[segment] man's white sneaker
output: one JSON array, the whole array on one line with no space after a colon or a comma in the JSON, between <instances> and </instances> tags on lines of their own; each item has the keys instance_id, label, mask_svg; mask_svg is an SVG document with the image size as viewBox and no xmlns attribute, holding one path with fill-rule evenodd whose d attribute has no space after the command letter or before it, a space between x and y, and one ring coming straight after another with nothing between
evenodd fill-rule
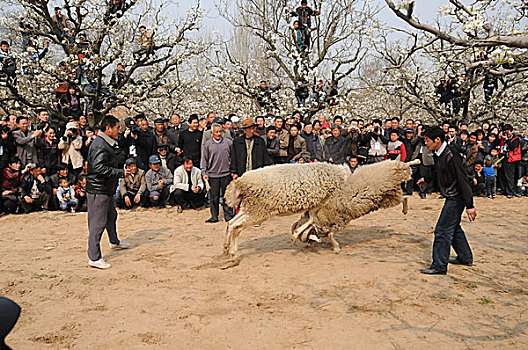
<instances>
[{"instance_id":1,"label":"man's white sneaker","mask_svg":"<svg viewBox=\"0 0 528 350\"><path fill-rule=\"evenodd\" d=\"M107 269L111 267L111 264L108 263L102 258L96 261L89 260L88 265L95 268L102 269Z\"/></svg>"},{"instance_id":2,"label":"man's white sneaker","mask_svg":"<svg viewBox=\"0 0 528 350\"><path fill-rule=\"evenodd\" d=\"M110 248L113 249L125 249L129 248L130 245L127 243L123 241L120 241L119 244L114 244L110 243Z\"/></svg>"}]
</instances>

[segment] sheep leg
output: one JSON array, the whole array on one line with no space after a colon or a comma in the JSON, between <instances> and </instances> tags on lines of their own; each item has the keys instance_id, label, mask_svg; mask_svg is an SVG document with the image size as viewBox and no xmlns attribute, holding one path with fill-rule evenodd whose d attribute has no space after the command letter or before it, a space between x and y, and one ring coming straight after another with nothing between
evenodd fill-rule
<instances>
[{"instance_id":1,"label":"sheep leg","mask_svg":"<svg viewBox=\"0 0 528 350\"><path fill-rule=\"evenodd\" d=\"M228 255L230 247L231 247L231 243L234 227L236 225L245 217L245 211L241 211L227 223L226 236L224 244L224 255Z\"/></svg>"},{"instance_id":2,"label":"sheep leg","mask_svg":"<svg viewBox=\"0 0 528 350\"><path fill-rule=\"evenodd\" d=\"M408 206L408 198L407 196L403 196L403 206L402 213L405 215L407 215L409 207Z\"/></svg>"},{"instance_id":3,"label":"sheep leg","mask_svg":"<svg viewBox=\"0 0 528 350\"><path fill-rule=\"evenodd\" d=\"M238 237L243 226L245 225L247 212L241 210L237 216L233 219L233 223L230 222L231 233L230 235L229 254L234 262L237 258L238 244Z\"/></svg>"},{"instance_id":4,"label":"sheep leg","mask_svg":"<svg viewBox=\"0 0 528 350\"><path fill-rule=\"evenodd\" d=\"M292 244L298 239L299 235L313 225L314 218L315 214L318 211L312 212L313 211L308 211L303 215L308 218L308 221L294 229L290 237L290 240Z\"/></svg>"},{"instance_id":5,"label":"sheep leg","mask_svg":"<svg viewBox=\"0 0 528 350\"><path fill-rule=\"evenodd\" d=\"M333 231L328 234L328 238L331 242L333 246L333 250L335 253L339 253L340 252L340 248L339 243L335 240Z\"/></svg>"}]
</instances>

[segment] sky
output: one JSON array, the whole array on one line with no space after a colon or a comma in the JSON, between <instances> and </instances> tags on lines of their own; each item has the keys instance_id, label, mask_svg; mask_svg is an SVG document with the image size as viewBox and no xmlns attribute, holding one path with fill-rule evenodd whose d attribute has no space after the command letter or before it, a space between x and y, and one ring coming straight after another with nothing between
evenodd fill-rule
<instances>
[{"instance_id":1,"label":"sky","mask_svg":"<svg viewBox=\"0 0 528 350\"><path fill-rule=\"evenodd\" d=\"M229 35L231 31L231 27L229 23L219 15L215 7L215 3L218 3L219 0L200 0L200 6L207 11L207 15L203 22L204 27L211 31L217 31L225 35ZM416 0L415 10L414 14L423 21L429 22L435 19L441 6L449 2L446 0ZM372 2L383 5L384 7L380 14L380 19L392 26L409 29L408 25L394 15L391 10L387 8L384 0L372 0ZM181 13L176 15L184 14L186 10L195 4L197 2L190 0L184 0L180 4ZM313 1L309 1L309 4L313 3Z\"/></svg>"}]
</instances>

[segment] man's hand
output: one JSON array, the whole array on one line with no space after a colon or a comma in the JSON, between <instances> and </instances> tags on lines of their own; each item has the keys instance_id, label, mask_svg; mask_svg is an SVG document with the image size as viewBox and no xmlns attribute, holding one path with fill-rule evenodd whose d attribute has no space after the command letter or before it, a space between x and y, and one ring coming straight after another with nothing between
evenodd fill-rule
<instances>
[{"instance_id":1,"label":"man's hand","mask_svg":"<svg viewBox=\"0 0 528 350\"><path fill-rule=\"evenodd\" d=\"M79 194L77 194L81 197L84 197L85 195L85 193L83 192L79 192Z\"/></svg>"},{"instance_id":2,"label":"man's hand","mask_svg":"<svg viewBox=\"0 0 528 350\"><path fill-rule=\"evenodd\" d=\"M158 183L159 186L163 188L165 185L164 181L163 180L159 180Z\"/></svg>"},{"instance_id":3,"label":"man's hand","mask_svg":"<svg viewBox=\"0 0 528 350\"><path fill-rule=\"evenodd\" d=\"M53 195L56 196L58 191L57 187L56 189L55 187L53 190Z\"/></svg>"},{"instance_id":4,"label":"man's hand","mask_svg":"<svg viewBox=\"0 0 528 350\"><path fill-rule=\"evenodd\" d=\"M67 203L65 201L61 201L59 202L63 205Z\"/></svg>"},{"instance_id":5,"label":"man's hand","mask_svg":"<svg viewBox=\"0 0 528 350\"><path fill-rule=\"evenodd\" d=\"M10 193L10 191L6 190L5 189L2 193L3 196L9 195Z\"/></svg>"},{"instance_id":6,"label":"man's hand","mask_svg":"<svg viewBox=\"0 0 528 350\"><path fill-rule=\"evenodd\" d=\"M239 177L238 176L237 174L231 174L231 175L234 181L235 180Z\"/></svg>"},{"instance_id":7,"label":"man's hand","mask_svg":"<svg viewBox=\"0 0 528 350\"><path fill-rule=\"evenodd\" d=\"M70 199L74 200L77 200L75 196L74 196Z\"/></svg>"},{"instance_id":8,"label":"man's hand","mask_svg":"<svg viewBox=\"0 0 528 350\"><path fill-rule=\"evenodd\" d=\"M124 172L124 176L125 178L132 174L131 170L130 170L126 168L125 168Z\"/></svg>"},{"instance_id":9,"label":"man's hand","mask_svg":"<svg viewBox=\"0 0 528 350\"><path fill-rule=\"evenodd\" d=\"M475 221L477 214L476 209L474 208L470 209L466 209L466 211L468 218L471 222Z\"/></svg>"},{"instance_id":10,"label":"man's hand","mask_svg":"<svg viewBox=\"0 0 528 350\"><path fill-rule=\"evenodd\" d=\"M473 179L473 184L476 185L477 185L477 179Z\"/></svg>"},{"instance_id":11,"label":"man's hand","mask_svg":"<svg viewBox=\"0 0 528 350\"><path fill-rule=\"evenodd\" d=\"M25 202L30 204L34 202L33 201L32 198L28 196L24 196L24 198L23 198Z\"/></svg>"},{"instance_id":12,"label":"man's hand","mask_svg":"<svg viewBox=\"0 0 528 350\"><path fill-rule=\"evenodd\" d=\"M2 130L1 134L1 138L5 140L6 139L8 138L8 132L3 132Z\"/></svg>"},{"instance_id":13,"label":"man's hand","mask_svg":"<svg viewBox=\"0 0 528 350\"><path fill-rule=\"evenodd\" d=\"M140 202L141 198L142 197L138 194L136 194L136 196L134 198L134 203L138 204Z\"/></svg>"},{"instance_id":14,"label":"man's hand","mask_svg":"<svg viewBox=\"0 0 528 350\"><path fill-rule=\"evenodd\" d=\"M177 146L176 151L180 156L183 152L180 148L178 148Z\"/></svg>"},{"instance_id":15,"label":"man's hand","mask_svg":"<svg viewBox=\"0 0 528 350\"><path fill-rule=\"evenodd\" d=\"M203 175L203 177L204 181L208 181L209 180L209 176L207 175Z\"/></svg>"},{"instance_id":16,"label":"man's hand","mask_svg":"<svg viewBox=\"0 0 528 350\"><path fill-rule=\"evenodd\" d=\"M40 173L38 177L37 176L37 181L38 179L41 183L45 182L45 179L44 178Z\"/></svg>"},{"instance_id":17,"label":"man's hand","mask_svg":"<svg viewBox=\"0 0 528 350\"><path fill-rule=\"evenodd\" d=\"M422 187L426 185L426 183L424 179L425 178L421 178L415 183L420 187Z\"/></svg>"},{"instance_id":18,"label":"man's hand","mask_svg":"<svg viewBox=\"0 0 528 350\"><path fill-rule=\"evenodd\" d=\"M192 185L192 192L196 194L197 193L201 190L200 189L198 186Z\"/></svg>"},{"instance_id":19,"label":"man's hand","mask_svg":"<svg viewBox=\"0 0 528 350\"><path fill-rule=\"evenodd\" d=\"M33 132L32 137L33 138L37 138L41 136L42 134L42 130L37 130Z\"/></svg>"},{"instance_id":20,"label":"man's hand","mask_svg":"<svg viewBox=\"0 0 528 350\"><path fill-rule=\"evenodd\" d=\"M127 195L125 198L124 196L124 201L127 206L131 206L131 202L129 197Z\"/></svg>"}]
</instances>

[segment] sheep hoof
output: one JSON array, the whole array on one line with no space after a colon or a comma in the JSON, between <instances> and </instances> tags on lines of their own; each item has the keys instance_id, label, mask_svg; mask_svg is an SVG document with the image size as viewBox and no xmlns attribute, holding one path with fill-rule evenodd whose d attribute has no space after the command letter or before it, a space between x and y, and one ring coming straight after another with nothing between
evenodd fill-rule
<instances>
[{"instance_id":1,"label":"sheep hoof","mask_svg":"<svg viewBox=\"0 0 528 350\"><path fill-rule=\"evenodd\" d=\"M308 237L309 240L314 241L318 243L321 243L321 240L314 234L310 234Z\"/></svg>"},{"instance_id":2,"label":"sheep hoof","mask_svg":"<svg viewBox=\"0 0 528 350\"><path fill-rule=\"evenodd\" d=\"M341 247L334 247L333 250L334 253L339 254L341 249L339 248Z\"/></svg>"},{"instance_id":3,"label":"sheep hoof","mask_svg":"<svg viewBox=\"0 0 528 350\"><path fill-rule=\"evenodd\" d=\"M294 244L296 240L297 237L295 235L291 235L290 238L290 239L291 244Z\"/></svg>"}]
</instances>

